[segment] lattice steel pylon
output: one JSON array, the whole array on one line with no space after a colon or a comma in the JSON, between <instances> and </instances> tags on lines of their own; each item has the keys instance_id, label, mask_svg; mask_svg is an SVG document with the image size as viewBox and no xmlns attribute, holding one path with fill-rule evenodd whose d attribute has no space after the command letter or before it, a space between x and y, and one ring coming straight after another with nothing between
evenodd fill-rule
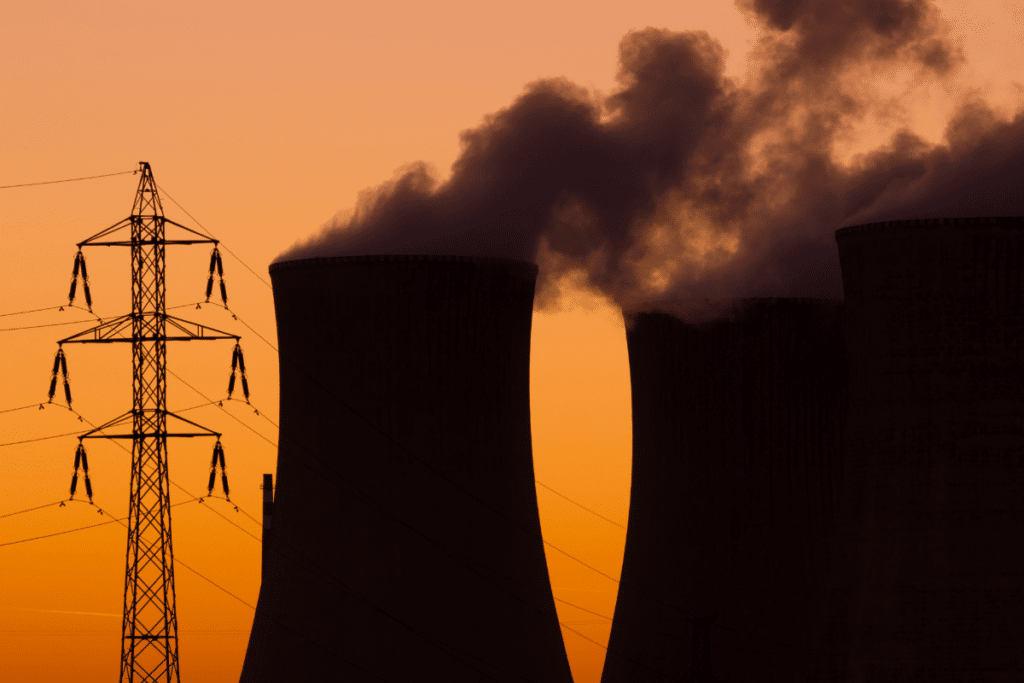
<instances>
[{"instance_id":1,"label":"lattice steel pylon","mask_svg":"<svg viewBox=\"0 0 1024 683\"><path fill-rule=\"evenodd\" d=\"M140 179L131 216L78 244L70 298L73 302L80 263L87 297L88 291L82 246L130 246L132 259L132 312L61 340L58 357L65 374L65 393L70 404L62 344L127 342L133 345L133 409L79 437L80 445L85 438L133 439L122 631L120 683L180 683L167 447L169 437L216 436L215 461L219 452L223 469L220 434L167 411L166 342L205 339L234 339L239 354L238 336L167 315L165 300L165 246L175 244L212 243L211 282L214 262L220 271L222 297L227 301L216 241L164 217L158 191L149 163L140 161ZM191 233L185 239L167 240L165 234L166 223ZM122 228L130 228L130 240L103 240ZM107 431L131 422L132 434L112 434ZM168 431L168 418L184 423L183 430ZM72 497L77 479L78 457L72 488ZM51 401L55 386L56 370L50 391Z\"/></svg>"}]
</instances>

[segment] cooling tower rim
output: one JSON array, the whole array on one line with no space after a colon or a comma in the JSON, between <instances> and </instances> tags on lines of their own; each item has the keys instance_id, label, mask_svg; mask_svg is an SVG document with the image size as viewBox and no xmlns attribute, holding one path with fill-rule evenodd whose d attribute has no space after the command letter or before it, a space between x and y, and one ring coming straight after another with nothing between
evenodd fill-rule
<instances>
[{"instance_id":1,"label":"cooling tower rim","mask_svg":"<svg viewBox=\"0 0 1024 683\"><path fill-rule=\"evenodd\" d=\"M843 227L835 231L835 236L837 240L853 234L868 232L899 229L908 230L919 229L923 230L941 227L980 226L991 226L1007 228L1024 228L1024 217L1018 216L979 216L975 217L937 217L890 220Z\"/></svg>"},{"instance_id":2,"label":"cooling tower rim","mask_svg":"<svg viewBox=\"0 0 1024 683\"><path fill-rule=\"evenodd\" d=\"M663 315L677 319L688 324L701 324L718 320L726 320L740 314L746 309L759 303L785 302L795 304L844 306L843 298L828 297L784 296L741 296L739 297L724 297L717 299L664 299L635 304L622 308L622 314L628 325L642 315Z\"/></svg>"},{"instance_id":3,"label":"cooling tower rim","mask_svg":"<svg viewBox=\"0 0 1024 683\"><path fill-rule=\"evenodd\" d=\"M732 305L747 302L789 301L810 302L825 302L829 301L842 302L842 299L831 297L787 296L743 296L712 298L671 298L647 300L623 307L624 312L640 313L656 309L660 306L704 304L705 305Z\"/></svg>"},{"instance_id":4,"label":"cooling tower rim","mask_svg":"<svg viewBox=\"0 0 1024 683\"><path fill-rule=\"evenodd\" d=\"M270 273L289 268L307 268L328 267L350 263L463 263L505 268L511 270L520 270L525 276L536 277L539 267L533 262L510 258L454 255L423 255L377 254L375 255L365 255L318 257L283 261L272 263L269 267Z\"/></svg>"}]
</instances>

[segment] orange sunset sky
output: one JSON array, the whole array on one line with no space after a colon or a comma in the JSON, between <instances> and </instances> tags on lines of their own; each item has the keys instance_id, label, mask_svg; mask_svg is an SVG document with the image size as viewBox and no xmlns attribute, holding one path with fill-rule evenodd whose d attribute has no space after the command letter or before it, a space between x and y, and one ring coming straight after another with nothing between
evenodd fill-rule
<instances>
[{"instance_id":1,"label":"orange sunset sky","mask_svg":"<svg viewBox=\"0 0 1024 683\"><path fill-rule=\"evenodd\" d=\"M631 29L706 30L728 50L728 76L742 81L757 28L727 0L637 0L621 3L523 0L502 4L441 0L431 3L112 2L62 3L44 1L5 3L0 43L0 187L134 170L140 160L151 162L168 218L197 229L196 220L222 241L231 314L215 304L194 309L204 291L209 247L168 247L168 304L176 315L242 335L253 406L233 402L190 409L184 415L223 434L233 503L259 519L261 474L275 471L278 401L276 354L258 335L277 343L267 267L272 259L410 162L427 160L442 177L459 152L458 133L510 103L528 82L561 75L602 94L614 91L618 41ZM128 216L139 177L128 174L87 181L0 189L0 681L112 681L118 672L126 534L117 523L21 543L17 542L109 520L81 501L57 508L70 483L77 433L88 426L58 404L42 409L57 341L95 322L85 309L54 309L66 301L76 243ZM595 295L569 289L557 306L534 316L531 388L535 470L544 540L607 574L619 576L629 501L630 457L629 381L624 331L619 311ZM222 499L209 499L173 509L175 557L237 597L227 594L180 565L176 571L182 681L194 683L238 681L253 613L259 586L259 527ZM975 88L999 111L1012 112L1024 103L1019 79L1024 67L1024 2L1007 0L936 1L969 63L945 84L906 85L905 118L924 139L937 140L955 103ZM97 425L131 407L131 359L126 345L67 346L74 410ZM554 594L609 619L558 603L560 621L599 643L607 643L617 583L549 548L547 554ZM231 357L230 342L170 344L169 408L176 411L225 398ZM94 311L105 319L131 310L128 250L94 248L86 251ZM96 506L118 518L127 513L129 454L112 441L87 442ZM205 440L171 440L172 501L204 493L212 444ZM562 630L576 683L598 683L604 656L601 646ZM840 155L869 149L880 141L879 132L868 127ZM598 512L616 525L567 502L548 487ZM3 515L46 504L54 505L15 516ZM902 83L897 72L878 87Z\"/></svg>"}]
</instances>

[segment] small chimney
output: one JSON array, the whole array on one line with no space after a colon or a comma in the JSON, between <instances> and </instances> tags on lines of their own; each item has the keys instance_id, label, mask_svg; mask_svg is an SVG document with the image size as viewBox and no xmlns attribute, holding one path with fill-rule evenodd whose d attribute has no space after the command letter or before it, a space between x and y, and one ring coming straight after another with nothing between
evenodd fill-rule
<instances>
[{"instance_id":1,"label":"small chimney","mask_svg":"<svg viewBox=\"0 0 1024 683\"><path fill-rule=\"evenodd\" d=\"M264 474L262 487L263 491L263 522L264 536L271 528L273 505L273 474Z\"/></svg>"}]
</instances>

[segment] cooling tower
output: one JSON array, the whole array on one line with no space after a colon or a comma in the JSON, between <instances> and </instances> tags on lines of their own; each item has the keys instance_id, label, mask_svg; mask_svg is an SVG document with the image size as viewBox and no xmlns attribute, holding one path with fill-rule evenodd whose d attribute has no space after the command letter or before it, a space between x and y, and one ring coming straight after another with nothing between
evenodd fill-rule
<instances>
[{"instance_id":1,"label":"cooling tower","mask_svg":"<svg viewBox=\"0 0 1024 683\"><path fill-rule=\"evenodd\" d=\"M715 321L693 325L661 312L627 316L627 339L631 373L633 420L633 461L629 520L622 574L602 683L659 683L683 681L792 682L805 671L813 621L828 567L828 550L835 517L844 409L845 368L841 327L842 302L810 299L748 299L731 302L731 313ZM709 647L709 656L698 656L702 647Z\"/></svg>"},{"instance_id":2,"label":"cooling tower","mask_svg":"<svg viewBox=\"0 0 1024 683\"><path fill-rule=\"evenodd\" d=\"M1020 681L1024 676L1024 375L1024 221L1018 218L909 219L844 228L836 232L845 293L850 374L847 489L835 586L825 605L830 607L823 659L815 678L821 681L896 681L961 682Z\"/></svg>"},{"instance_id":3,"label":"cooling tower","mask_svg":"<svg viewBox=\"0 0 1024 683\"><path fill-rule=\"evenodd\" d=\"M280 436L272 530L264 549L263 580L241 679L242 683L291 683L295 681L524 681L572 683L543 552L533 470L529 407L530 334L536 266L524 262L470 257L366 256L280 262L271 267L280 352Z\"/></svg>"}]
</instances>

